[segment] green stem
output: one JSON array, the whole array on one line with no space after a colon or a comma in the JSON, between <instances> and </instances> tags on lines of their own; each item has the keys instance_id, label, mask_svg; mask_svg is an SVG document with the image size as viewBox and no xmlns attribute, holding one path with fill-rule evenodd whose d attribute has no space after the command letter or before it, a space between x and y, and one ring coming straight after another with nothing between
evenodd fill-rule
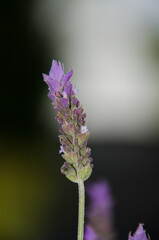
<instances>
[{"instance_id":1,"label":"green stem","mask_svg":"<svg viewBox=\"0 0 159 240\"><path fill-rule=\"evenodd\" d=\"M81 180L80 179L78 183L79 193L79 206L78 221L78 240L83 240L84 226L84 217L85 201L85 195L84 182Z\"/></svg>"}]
</instances>

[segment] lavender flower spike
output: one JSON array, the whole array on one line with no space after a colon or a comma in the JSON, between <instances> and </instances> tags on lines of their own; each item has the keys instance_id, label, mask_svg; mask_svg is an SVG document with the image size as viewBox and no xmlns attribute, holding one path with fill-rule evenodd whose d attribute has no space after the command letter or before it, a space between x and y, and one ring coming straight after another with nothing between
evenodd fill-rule
<instances>
[{"instance_id":1,"label":"lavender flower spike","mask_svg":"<svg viewBox=\"0 0 159 240\"><path fill-rule=\"evenodd\" d=\"M65 162L61 169L61 172L66 175L68 179L76 183L80 180L84 181L89 178L91 174L93 165L91 164L92 160L90 157L91 150L87 147L87 143L89 132L85 124L85 120L86 115L83 111L83 109L75 95L78 91L74 85L73 87L69 80L73 74L72 70L65 75L64 72L63 64L54 60L53 60L49 75L43 74L44 81L47 83L49 91L48 95L51 100L55 110L57 111L56 119L60 126L60 133L59 137L61 145L59 153L63 153L62 156L64 158Z\"/></svg>"},{"instance_id":2,"label":"lavender flower spike","mask_svg":"<svg viewBox=\"0 0 159 240\"><path fill-rule=\"evenodd\" d=\"M129 236L128 240L150 240L150 238L146 236L145 230L143 228L143 224L139 224L139 225L136 231L132 237L130 232L129 235Z\"/></svg>"}]
</instances>

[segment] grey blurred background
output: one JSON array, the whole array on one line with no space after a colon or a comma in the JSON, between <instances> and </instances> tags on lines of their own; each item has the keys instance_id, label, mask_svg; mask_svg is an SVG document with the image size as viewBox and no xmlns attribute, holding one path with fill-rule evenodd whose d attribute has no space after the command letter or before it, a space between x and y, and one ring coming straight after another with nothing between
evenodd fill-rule
<instances>
[{"instance_id":1,"label":"grey blurred background","mask_svg":"<svg viewBox=\"0 0 159 240\"><path fill-rule=\"evenodd\" d=\"M1 6L1 85L0 104L1 108L0 129L0 240L28 240L76 239L77 223L77 186L65 179L59 170L63 161L59 155L58 126L54 119L55 114L47 97L47 88L42 79L42 72L48 73L53 58L59 60L64 63L66 73L73 67L74 73L72 81L80 91L79 98L87 114L87 125L91 133L88 144L91 148L95 166L91 177L88 182L101 178L107 179L110 184L115 201L114 215L117 240L127 239L128 232L135 230L139 222L143 222L152 239L157 239L159 206L158 182L159 156L158 145L159 135L159 2L155 0L120 0L116 1L100 0L64 0L40 0L24 1L16 0L3 2Z\"/></svg>"}]
</instances>

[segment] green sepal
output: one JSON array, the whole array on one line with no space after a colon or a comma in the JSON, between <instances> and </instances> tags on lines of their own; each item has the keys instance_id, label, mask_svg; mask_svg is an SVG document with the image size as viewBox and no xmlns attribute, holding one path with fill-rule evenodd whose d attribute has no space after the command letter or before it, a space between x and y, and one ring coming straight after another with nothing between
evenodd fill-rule
<instances>
[{"instance_id":1,"label":"green sepal","mask_svg":"<svg viewBox=\"0 0 159 240\"><path fill-rule=\"evenodd\" d=\"M89 135L89 131L85 132L87 133L82 133L77 135L78 143L80 146L83 145L84 142L87 142Z\"/></svg>"},{"instance_id":2,"label":"green sepal","mask_svg":"<svg viewBox=\"0 0 159 240\"><path fill-rule=\"evenodd\" d=\"M92 166L91 168L90 164L87 165L82 167L78 172L78 178L84 181L86 181L90 176L92 172Z\"/></svg>"},{"instance_id":3,"label":"green sepal","mask_svg":"<svg viewBox=\"0 0 159 240\"><path fill-rule=\"evenodd\" d=\"M82 163L84 165L85 165L88 159L89 158L83 158Z\"/></svg>"},{"instance_id":4,"label":"green sepal","mask_svg":"<svg viewBox=\"0 0 159 240\"><path fill-rule=\"evenodd\" d=\"M84 158L86 154L86 157L89 157L91 153L91 149L87 147L86 149L86 147L82 147L80 150L81 157L82 155Z\"/></svg>"},{"instance_id":5,"label":"green sepal","mask_svg":"<svg viewBox=\"0 0 159 240\"><path fill-rule=\"evenodd\" d=\"M68 174L66 175L67 179L68 179L73 182L76 183L78 183L77 177L74 176L70 174Z\"/></svg>"},{"instance_id":6,"label":"green sepal","mask_svg":"<svg viewBox=\"0 0 159 240\"><path fill-rule=\"evenodd\" d=\"M85 156L86 152L87 152L87 148L86 147L82 147L80 150L80 152L81 156Z\"/></svg>"},{"instance_id":7,"label":"green sepal","mask_svg":"<svg viewBox=\"0 0 159 240\"><path fill-rule=\"evenodd\" d=\"M67 135L67 137L62 135L59 135L59 137L61 145L64 145L62 146L67 145L68 146L73 150L74 147L72 143L71 142L72 138L71 140L72 137Z\"/></svg>"},{"instance_id":8,"label":"green sepal","mask_svg":"<svg viewBox=\"0 0 159 240\"><path fill-rule=\"evenodd\" d=\"M62 128L65 133L65 134L72 135L74 134L74 125L71 123L69 123L65 122L62 126Z\"/></svg>"},{"instance_id":9,"label":"green sepal","mask_svg":"<svg viewBox=\"0 0 159 240\"><path fill-rule=\"evenodd\" d=\"M70 164L65 162L61 168L61 172L66 175L67 178L71 181L75 183L79 182L77 180L77 176L76 171Z\"/></svg>"},{"instance_id":10,"label":"green sepal","mask_svg":"<svg viewBox=\"0 0 159 240\"><path fill-rule=\"evenodd\" d=\"M77 152L71 152L67 153L65 152L62 156L68 163L72 164L77 162L78 160L78 156Z\"/></svg>"}]
</instances>

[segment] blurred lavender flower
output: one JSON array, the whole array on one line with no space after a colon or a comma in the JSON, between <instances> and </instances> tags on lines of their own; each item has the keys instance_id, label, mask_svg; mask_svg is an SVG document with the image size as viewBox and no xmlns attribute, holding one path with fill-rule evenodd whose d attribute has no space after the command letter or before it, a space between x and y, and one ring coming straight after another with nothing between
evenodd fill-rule
<instances>
[{"instance_id":1,"label":"blurred lavender flower","mask_svg":"<svg viewBox=\"0 0 159 240\"><path fill-rule=\"evenodd\" d=\"M91 164L92 160L90 156L91 152L91 149L87 147L87 143L89 132L85 124L85 120L86 115L83 111L83 109L75 95L78 91L74 85L73 87L69 80L73 74L72 70L64 75L64 71L63 66L60 62L53 60L49 75L43 74L44 81L46 82L49 88L49 92L48 96L53 102L54 108L57 112L56 118L60 126L60 130L61 135L59 137L61 145L59 153L63 153L62 156L64 158L65 162L60 171L65 174L68 179L72 181L78 183L79 179L85 181L91 174L93 165Z\"/></svg>"},{"instance_id":2,"label":"blurred lavender flower","mask_svg":"<svg viewBox=\"0 0 159 240\"><path fill-rule=\"evenodd\" d=\"M132 237L130 232L129 235L129 236L128 240L149 240L150 238L146 236L146 233L144 229L143 228L143 224L139 224L139 225L136 231Z\"/></svg>"},{"instance_id":3,"label":"blurred lavender flower","mask_svg":"<svg viewBox=\"0 0 159 240\"><path fill-rule=\"evenodd\" d=\"M86 213L87 214L88 224L85 229L85 240L89 240L93 239L98 240L114 240L115 238L113 223L113 210L114 202L111 193L110 188L107 182L103 180L87 185L86 190L90 200L90 205Z\"/></svg>"},{"instance_id":4,"label":"blurred lavender flower","mask_svg":"<svg viewBox=\"0 0 159 240\"><path fill-rule=\"evenodd\" d=\"M87 225L86 225L85 229L84 240L98 240L98 236L97 235L91 226Z\"/></svg>"},{"instance_id":5,"label":"blurred lavender flower","mask_svg":"<svg viewBox=\"0 0 159 240\"><path fill-rule=\"evenodd\" d=\"M88 223L85 228L84 240L112 240L116 239L115 233L113 225L113 210L114 202L111 193L110 188L107 182L102 180L97 182L93 183L87 185L86 191L90 199L90 204L87 211L87 215ZM150 238L146 236L145 230L143 228L143 224L139 224L139 225L136 231L132 237L131 233L129 233L129 235L128 240L150 240Z\"/></svg>"}]
</instances>

